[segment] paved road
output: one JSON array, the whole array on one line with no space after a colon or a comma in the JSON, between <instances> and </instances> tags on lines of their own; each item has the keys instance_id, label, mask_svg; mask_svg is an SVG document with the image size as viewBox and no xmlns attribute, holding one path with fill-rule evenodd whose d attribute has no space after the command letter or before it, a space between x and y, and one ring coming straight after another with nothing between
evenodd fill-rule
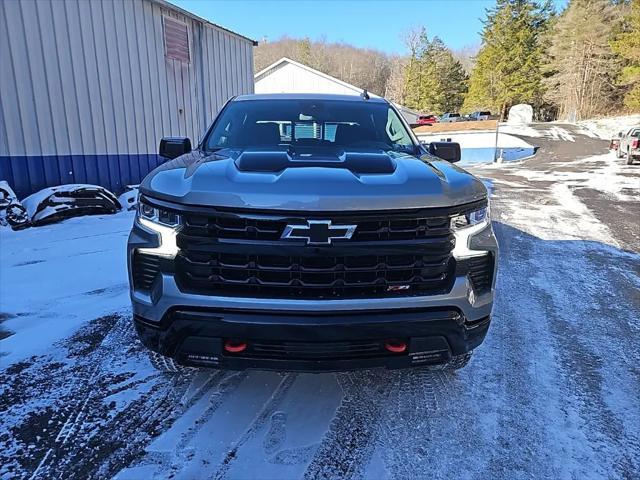
<instances>
[{"instance_id":1,"label":"paved road","mask_svg":"<svg viewBox=\"0 0 640 480\"><path fill-rule=\"evenodd\" d=\"M71 478L280 478L480 478L640 478L640 255L639 208L640 165L628 167L606 154L606 143L573 132L574 141L559 140L539 126L542 136L526 139L541 147L536 157L522 164L474 167L492 191L492 209L501 249L494 320L488 338L467 368L454 374L426 370L307 375L254 372L196 372L178 378L152 372L131 328L126 309L88 322L80 330L41 353L5 367L0 374L0 478ZM92 290L98 297L110 291Z\"/></svg>"}]
</instances>

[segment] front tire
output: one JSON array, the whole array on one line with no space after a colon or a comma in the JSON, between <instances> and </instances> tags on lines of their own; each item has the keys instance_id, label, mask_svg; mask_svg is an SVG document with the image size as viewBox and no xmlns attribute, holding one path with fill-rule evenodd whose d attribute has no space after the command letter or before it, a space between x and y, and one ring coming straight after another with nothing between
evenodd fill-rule
<instances>
[{"instance_id":1,"label":"front tire","mask_svg":"<svg viewBox=\"0 0 640 480\"><path fill-rule=\"evenodd\" d=\"M633 157L630 152L629 149L626 154L626 164L628 165L632 165L633 163Z\"/></svg>"},{"instance_id":2,"label":"front tire","mask_svg":"<svg viewBox=\"0 0 640 480\"><path fill-rule=\"evenodd\" d=\"M185 373L193 370L193 368L184 366L177 363L173 358L165 356L153 351L148 352L150 364L157 370L164 373L169 373L173 374L180 373Z\"/></svg>"},{"instance_id":3,"label":"front tire","mask_svg":"<svg viewBox=\"0 0 640 480\"><path fill-rule=\"evenodd\" d=\"M453 371L461 369L468 365L472 357L472 351L464 354L453 356L450 361L445 364L444 367L445 370Z\"/></svg>"},{"instance_id":4,"label":"front tire","mask_svg":"<svg viewBox=\"0 0 640 480\"><path fill-rule=\"evenodd\" d=\"M432 366L431 368L435 370L439 370L452 372L464 368L470 361L472 357L472 351L460 355L456 355L451 357L448 361L442 364Z\"/></svg>"}]
</instances>

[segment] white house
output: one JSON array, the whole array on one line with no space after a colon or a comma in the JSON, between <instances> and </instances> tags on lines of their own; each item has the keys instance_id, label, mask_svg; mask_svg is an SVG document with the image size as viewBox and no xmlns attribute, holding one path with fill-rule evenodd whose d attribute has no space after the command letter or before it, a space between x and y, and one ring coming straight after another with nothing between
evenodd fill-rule
<instances>
[{"instance_id":1,"label":"white house","mask_svg":"<svg viewBox=\"0 0 640 480\"><path fill-rule=\"evenodd\" d=\"M255 93L319 93L353 95L360 95L364 89L355 86L288 58L284 57L259 72L255 76ZM401 105L394 104L410 124L417 123L418 113ZM373 94L369 92L370 96L378 96Z\"/></svg>"}]
</instances>

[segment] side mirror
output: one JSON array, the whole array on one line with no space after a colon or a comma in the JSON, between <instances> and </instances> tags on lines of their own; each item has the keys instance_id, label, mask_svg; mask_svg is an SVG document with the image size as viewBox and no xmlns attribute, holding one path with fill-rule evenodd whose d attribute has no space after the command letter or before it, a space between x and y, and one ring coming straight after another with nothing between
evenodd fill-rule
<instances>
[{"instance_id":1,"label":"side mirror","mask_svg":"<svg viewBox=\"0 0 640 480\"><path fill-rule=\"evenodd\" d=\"M159 147L159 155L168 159L173 159L187 153L191 152L192 148L190 139L185 137L165 137L161 139Z\"/></svg>"},{"instance_id":2,"label":"side mirror","mask_svg":"<svg viewBox=\"0 0 640 480\"><path fill-rule=\"evenodd\" d=\"M428 149L429 153L442 159L454 163L460 161L461 157L461 151L459 143L451 142L433 142L428 144Z\"/></svg>"}]
</instances>

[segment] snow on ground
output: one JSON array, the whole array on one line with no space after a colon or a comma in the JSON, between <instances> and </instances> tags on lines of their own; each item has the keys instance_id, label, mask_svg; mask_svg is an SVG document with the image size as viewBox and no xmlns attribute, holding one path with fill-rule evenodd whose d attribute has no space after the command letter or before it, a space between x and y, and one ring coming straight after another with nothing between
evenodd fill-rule
<instances>
[{"instance_id":1,"label":"snow on ground","mask_svg":"<svg viewBox=\"0 0 640 480\"><path fill-rule=\"evenodd\" d=\"M561 183L567 187L591 188L599 191L613 200L626 201L634 201L640 188L640 178L632 175L625 175L630 171L629 167L619 160L615 158L615 154L612 152L608 154L588 157L573 162L574 165L581 164L579 169L558 168L558 165L567 165L563 162L552 166L546 170L531 169L519 164L503 164L502 167L513 176L522 177L530 181ZM480 169L484 168L489 169L494 168L493 164L475 167Z\"/></svg>"},{"instance_id":2,"label":"snow on ground","mask_svg":"<svg viewBox=\"0 0 640 480\"><path fill-rule=\"evenodd\" d=\"M523 136L528 137L542 137L553 140L575 142L575 135L567 129L553 123L537 123L529 125L522 125L501 123L499 127L499 131L506 134ZM587 132L579 132L584 134Z\"/></svg>"},{"instance_id":3,"label":"snow on ground","mask_svg":"<svg viewBox=\"0 0 640 480\"><path fill-rule=\"evenodd\" d=\"M13 334L0 343L0 355L4 355L3 362L14 362L35 354L72 333L86 322L88 311L93 318L128 308L129 304L126 264L125 244L133 221L133 211L113 215L93 216L69 219L64 222L15 232L7 228L0 228L0 284L2 289L0 311L4 319L0 328Z\"/></svg>"},{"instance_id":4,"label":"snow on ground","mask_svg":"<svg viewBox=\"0 0 640 480\"><path fill-rule=\"evenodd\" d=\"M620 237L624 227L637 230L638 171L621 167L610 154L553 162L534 156L535 162L473 167L492 191L492 216L501 248L496 300L490 332L469 366L456 374L427 370L308 374L195 370L179 377L153 372L130 324L124 251L133 213L71 219L58 224L16 232L0 229L0 339L0 384L0 478L116 478L321 479L365 478L380 479L458 478L480 479L547 478L567 479L640 478L640 404L637 366L640 362L640 262L639 249ZM579 141L550 140L551 144L579 145Z\"/></svg>"},{"instance_id":5,"label":"snow on ground","mask_svg":"<svg viewBox=\"0 0 640 480\"><path fill-rule=\"evenodd\" d=\"M539 137L543 136L543 132L534 128L529 125L514 125L503 123L499 123L499 131L503 133L513 135L517 135L529 137Z\"/></svg>"},{"instance_id":6,"label":"snow on ground","mask_svg":"<svg viewBox=\"0 0 640 480\"><path fill-rule=\"evenodd\" d=\"M640 114L634 114L636 115L621 116L587 120L577 122L578 126L585 131L599 138L608 140L614 137L620 132L625 132L631 128L640 125Z\"/></svg>"},{"instance_id":7,"label":"snow on ground","mask_svg":"<svg viewBox=\"0 0 640 480\"><path fill-rule=\"evenodd\" d=\"M578 134L594 138L608 140L616 136L619 131L625 132L630 128L634 126L640 125L640 114L627 116L611 117L599 119L580 121L575 124L571 124L564 122L535 123L528 125L514 125L503 123L500 124L499 131L506 134L537 138L542 137L555 140L576 141L575 135Z\"/></svg>"}]
</instances>

